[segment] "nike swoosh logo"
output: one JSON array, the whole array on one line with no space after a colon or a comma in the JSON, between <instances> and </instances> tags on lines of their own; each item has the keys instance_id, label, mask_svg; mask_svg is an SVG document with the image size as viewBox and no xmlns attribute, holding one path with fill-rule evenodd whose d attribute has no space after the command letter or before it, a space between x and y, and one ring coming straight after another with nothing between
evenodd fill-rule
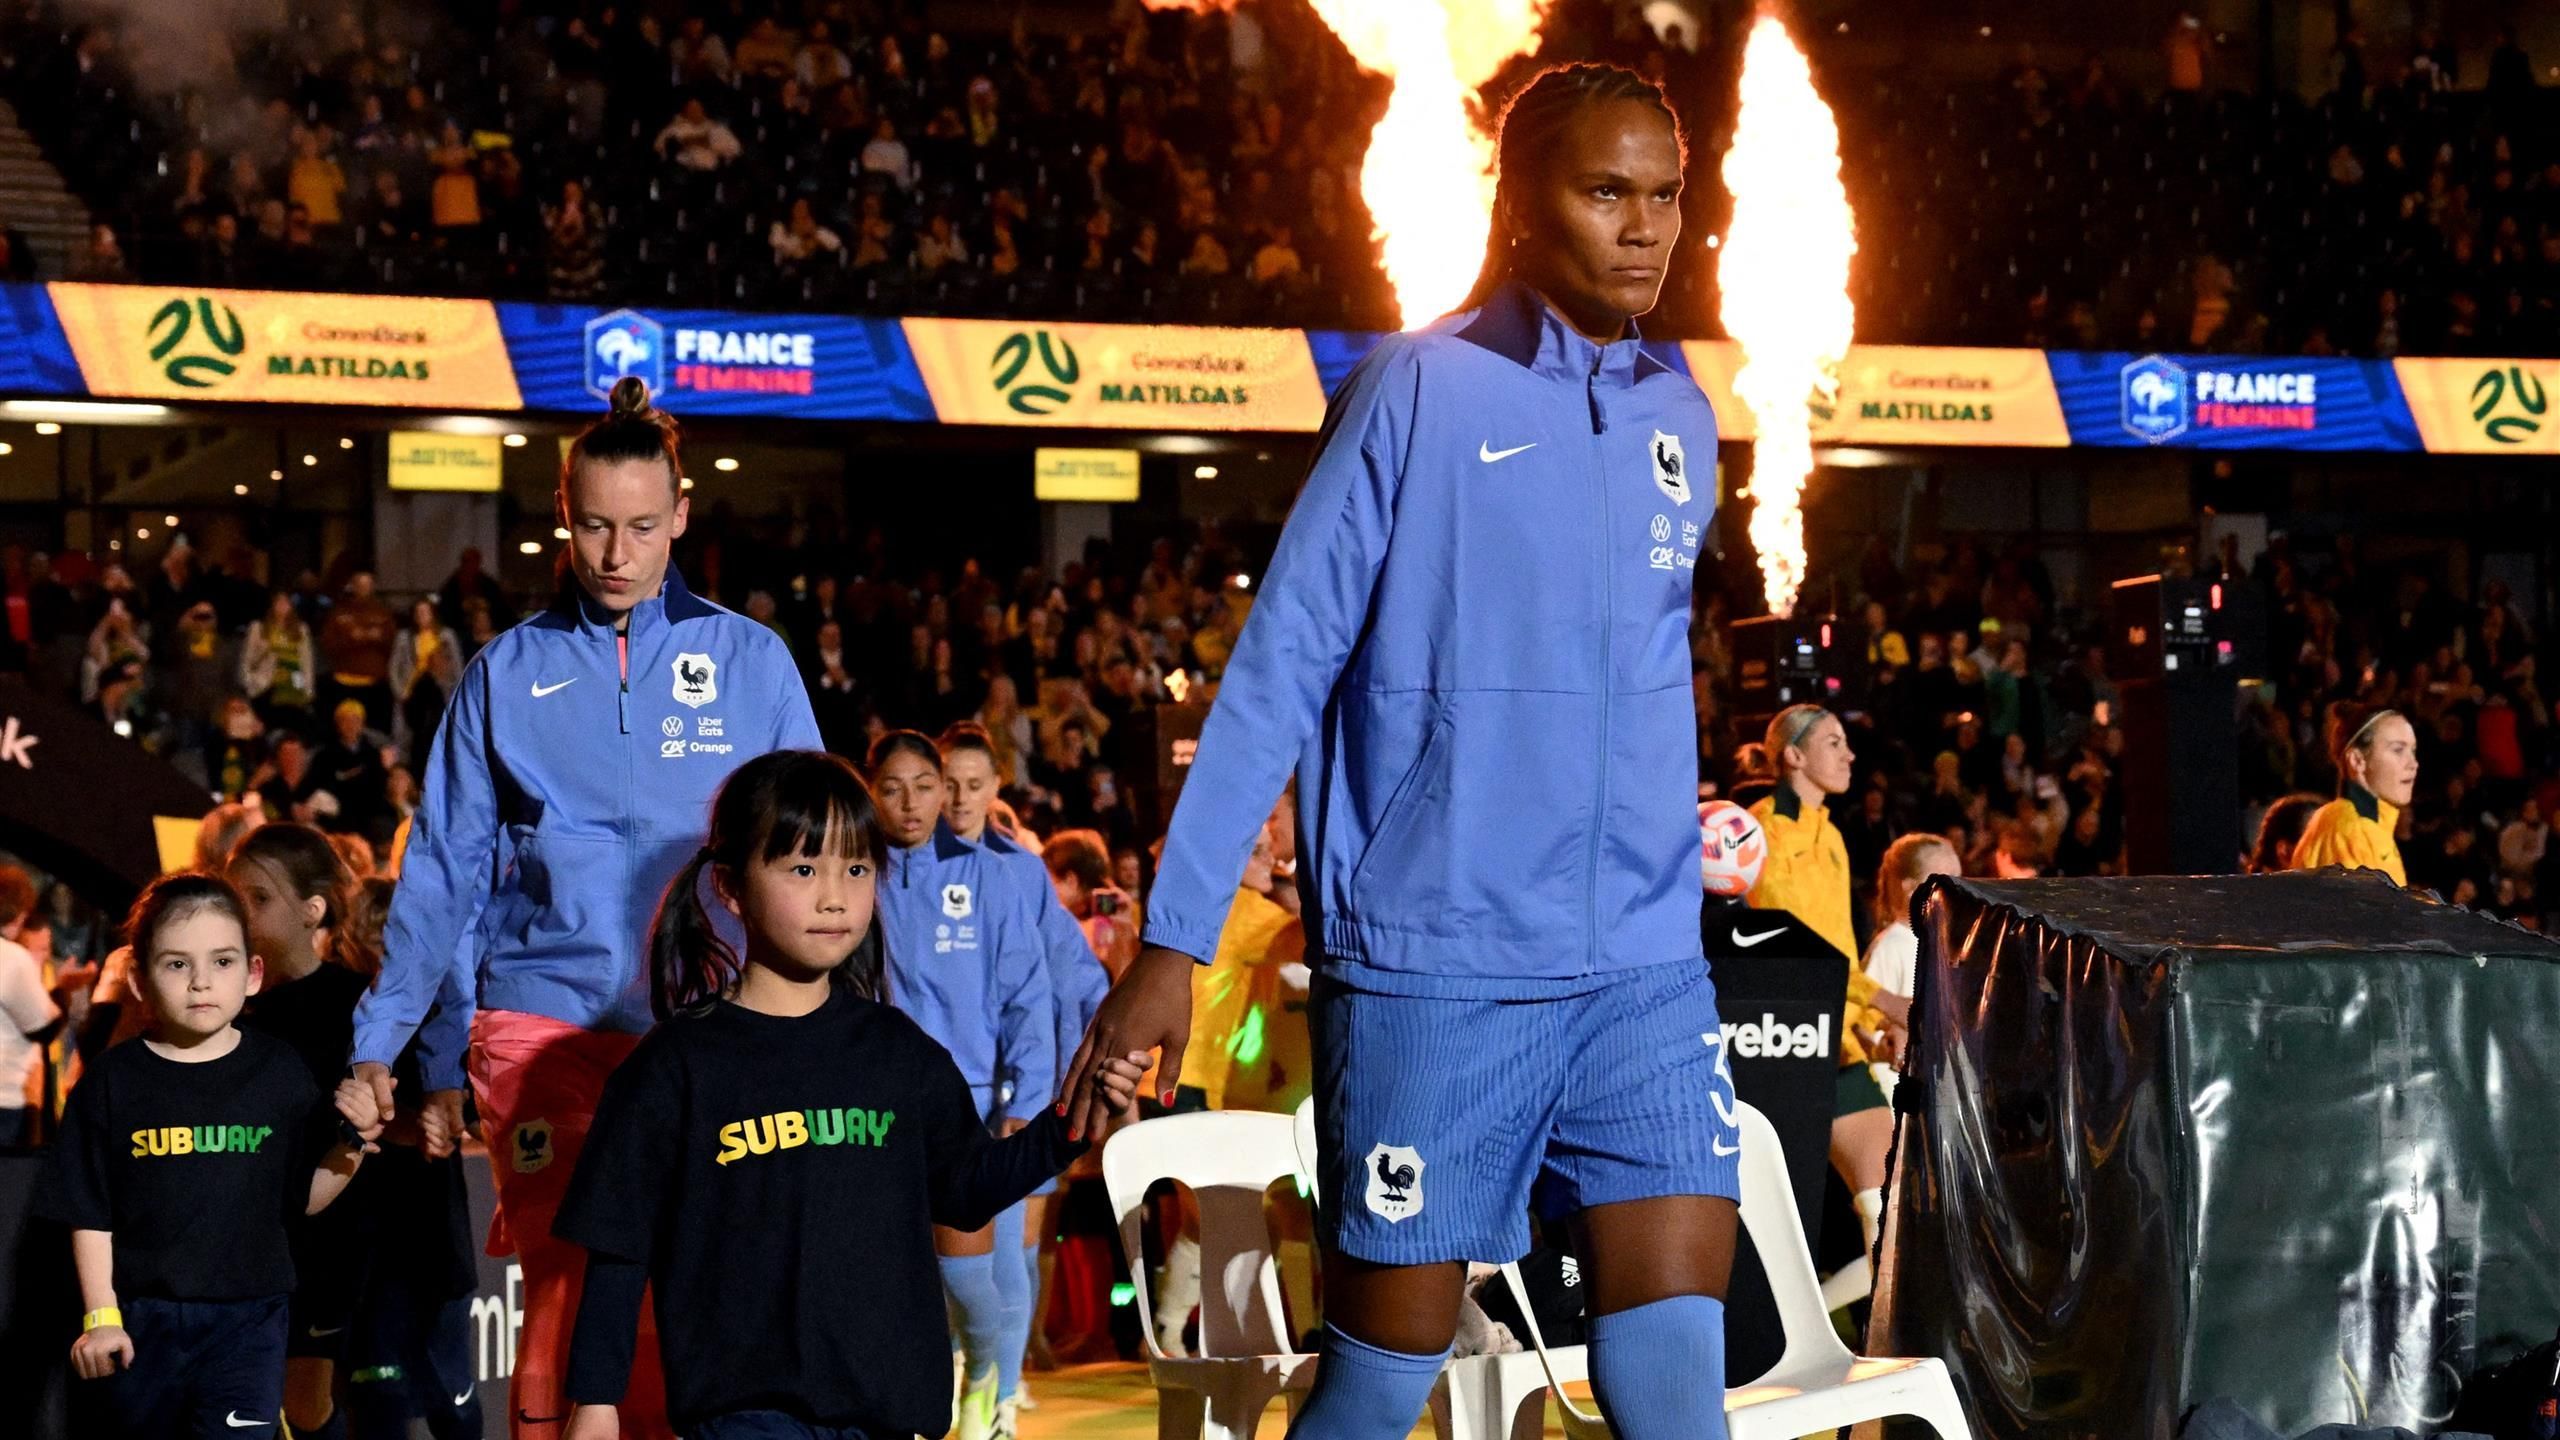
<instances>
[{"instance_id":1,"label":"nike swoosh logo","mask_svg":"<svg viewBox=\"0 0 2560 1440\"><path fill-rule=\"evenodd\" d=\"M457 1408L463 1407L469 1403L476 1392L476 1382L461 1394L453 1398L453 1405Z\"/></svg>"},{"instance_id":2,"label":"nike swoosh logo","mask_svg":"<svg viewBox=\"0 0 2560 1440\"><path fill-rule=\"evenodd\" d=\"M307 1337L315 1339L326 1338L342 1332L344 1326L323 1328L314 1326L307 1328Z\"/></svg>"},{"instance_id":3,"label":"nike swoosh logo","mask_svg":"<svg viewBox=\"0 0 2560 1440\"><path fill-rule=\"evenodd\" d=\"M1719 1158L1738 1154L1741 1148L1737 1145L1729 1143L1718 1137L1711 1142L1713 1153Z\"/></svg>"},{"instance_id":4,"label":"nike swoosh logo","mask_svg":"<svg viewBox=\"0 0 2560 1440\"><path fill-rule=\"evenodd\" d=\"M532 696L537 699L545 697L575 683L575 676L571 680L559 682L549 686L537 684L532 685L531 690Z\"/></svg>"},{"instance_id":5,"label":"nike swoosh logo","mask_svg":"<svg viewBox=\"0 0 2560 1440\"><path fill-rule=\"evenodd\" d=\"M1491 450L1489 442L1480 442L1479 459L1486 463L1496 462L1536 447L1536 442L1498 451Z\"/></svg>"},{"instance_id":6,"label":"nike swoosh logo","mask_svg":"<svg viewBox=\"0 0 2560 1440\"><path fill-rule=\"evenodd\" d=\"M554 1425L563 1423L567 1418L566 1414L548 1417L534 1417L520 1408L517 1417L518 1423L530 1425Z\"/></svg>"},{"instance_id":7,"label":"nike swoosh logo","mask_svg":"<svg viewBox=\"0 0 2560 1440\"><path fill-rule=\"evenodd\" d=\"M1733 935L1734 944L1739 948L1750 948L1786 933L1783 927L1755 935L1745 936L1738 931Z\"/></svg>"},{"instance_id":8,"label":"nike swoosh logo","mask_svg":"<svg viewBox=\"0 0 2560 1440\"><path fill-rule=\"evenodd\" d=\"M268 1420L240 1418L235 1411L226 1412L225 1423L228 1428L249 1429L266 1428L275 1422Z\"/></svg>"}]
</instances>

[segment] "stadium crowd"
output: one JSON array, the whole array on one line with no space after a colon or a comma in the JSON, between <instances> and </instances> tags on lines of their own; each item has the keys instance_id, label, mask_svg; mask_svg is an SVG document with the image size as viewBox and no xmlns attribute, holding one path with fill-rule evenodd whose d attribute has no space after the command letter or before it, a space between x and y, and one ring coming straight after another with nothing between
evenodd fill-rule
<instances>
[{"instance_id":1,"label":"stadium crowd","mask_svg":"<svg viewBox=\"0 0 2560 1440\"><path fill-rule=\"evenodd\" d=\"M850 546L803 552L729 541L705 525L679 554L723 551L714 595L780 633L798 657L828 746L857 758L884 731L976 721L992 736L1004 798L1032 830L1097 829L1109 842L1122 883L1140 900L1151 821L1140 801L1156 761L1132 716L1215 684L1253 600L1248 583L1260 560L1210 526L1132 556L1098 547L1057 573L905 568L877 533ZM393 605L361 569L268 584L252 552L213 562L179 542L144 564L12 551L0 559L0 666L83 705L218 795L384 846L417 796L416 776L460 667L541 597L508 595L467 551L440 592ZM1862 882L1893 838L1919 829L1948 836L1972 873L2106 874L2123 851L2115 698L2093 619L2058 597L2029 545L1981 538L1897 562L1880 538L1839 585L1868 636L1869 668L1843 692L1860 778L1835 809ZM2329 702L2360 697L2404 708L2421 733L2420 802L2406 819L2412 879L2530 926L2542 925L2547 818L2560 800L2560 751L2537 679L2537 636L2503 584L2453 597L2420 571L2369 568L2349 538L2314 556L2279 540L2259 557L2202 556L2201 568L2262 592L2276 677L2249 701L2243 731L2244 838L2272 800L2336 787L2318 732ZM1693 628L1703 777L1724 794L1751 780L1750 740L1732 721L1735 660L1723 621L1734 608L1709 580ZM61 954L95 956L107 937L89 922L54 937Z\"/></svg>"},{"instance_id":2,"label":"stadium crowd","mask_svg":"<svg viewBox=\"0 0 2560 1440\"><path fill-rule=\"evenodd\" d=\"M50 0L29 0L0 15L0 88L100 222L61 278L933 314L988 314L1394 328L1359 186L1360 158L1387 91L1329 38L1303 0L1264 0L1225 15L1117 7L1093 33L934 29L915 5L785 0L668 20L646 5L567 0L443 11L294 0L285 29L226 36L215 63L168 68L137 35ZM1845 182L1867 244L1852 275L1861 339L1880 342L2372 355L2560 352L2560 166L2549 98L2510 36L2475 77L2431 31L2384 50L2351 31L2316 99L2253 78L2183 18L2145 74L2117 74L2095 53L2065 65L2028 47L1979 81L1909 70L1825 74L1842 129ZM1592 57L1631 65L1666 84L1697 137L1724 133L1734 35L1655 33L1606 3L1556 4L1537 53L1504 68L1492 91L1543 63ZM1716 334L1713 232L1727 204L1714 166L1692 162L1688 254L1666 291L1660 327L1683 336ZM36 279L33 252L13 240L7 273Z\"/></svg>"}]
</instances>

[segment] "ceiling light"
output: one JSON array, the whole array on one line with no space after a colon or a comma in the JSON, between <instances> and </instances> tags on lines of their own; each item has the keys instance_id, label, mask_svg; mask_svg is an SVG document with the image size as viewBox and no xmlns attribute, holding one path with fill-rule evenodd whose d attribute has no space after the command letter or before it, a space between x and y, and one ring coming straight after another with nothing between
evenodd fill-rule
<instances>
[{"instance_id":1,"label":"ceiling light","mask_svg":"<svg viewBox=\"0 0 2560 1440\"><path fill-rule=\"evenodd\" d=\"M80 420L110 423L156 420L169 415L170 409L166 405L68 400L19 399L0 402L0 412L21 419Z\"/></svg>"},{"instance_id":2,"label":"ceiling light","mask_svg":"<svg viewBox=\"0 0 2560 1440\"><path fill-rule=\"evenodd\" d=\"M307 467L314 467L319 463L317 454L307 453L302 456L302 463Z\"/></svg>"},{"instance_id":3,"label":"ceiling light","mask_svg":"<svg viewBox=\"0 0 2560 1440\"><path fill-rule=\"evenodd\" d=\"M170 528L174 529L180 524L178 515L171 514L164 516L164 525Z\"/></svg>"},{"instance_id":4,"label":"ceiling light","mask_svg":"<svg viewBox=\"0 0 2560 1440\"><path fill-rule=\"evenodd\" d=\"M1195 467L1194 473L1195 479L1206 480L1212 480L1218 477L1219 471L1218 466L1205 464Z\"/></svg>"},{"instance_id":5,"label":"ceiling light","mask_svg":"<svg viewBox=\"0 0 2560 1440\"><path fill-rule=\"evenodd\" d=\"M237 496L247 496L250 492L250 487L244 483L238 483L233 486L233 493Z\"/></svg>"},{"instance_id":6,"label":"ceiling light","mask_svg":"<svg viewBox=\"0 0 2560 1440\"><path fill-rule=\"evenodd\" d=\"M543 546L539 541L527 540L518 545L520 553L530 556L542 554Z\"/></svg>"},{"instance_id":7,"label":"ceiling light","mask_svg":"<svg viewBox=\"0 0 2560 1440\"><path fill-rule=\"evenodd\" d=\"M61 434L62 428L60 424L48 421L39 423L34 427L37 434L44 436L53 436Z\"/></svg>"},{"instance_id":8,"label":"ceiling light","mask_svg":"<svg viewBox=\"0 0 2560 1440\"><path fill-rule=\"evenodd\" d=\"M521 433L508 433L503 438L503 444L509 448L520 448L526 445L527 437Z\"/></svg>"},{"instance_id":9,"label":"ceiling light","mask_svg":"<svg viewBox=\"0 0 2560 1440\"><path fill-rule=\"evenodd\" d=\"M355 442L352 437L342 437L339 443L339 447L343 450L352 450L355 446Z\"/></svg>"},{"instance_id":10,"label":"ceiling light","mask_svg":"<svg viewBox=\"0 0 2560 1440\"><path fill-rule=\"evenodd\" d=\"M271 481L281 481L284 477L283 469L271 469L270 474Z\"/></svg>"},{"instance_id":11,"label":"ceiling light","mask_svg":"<svg viewBox=\"0 0 2560 1440\"><path fill-rule=\"evenodd\" d=\"M151 532L148 527L137 527L135 533L136 539L149 539Z\"/></svg>"},{"instance_id":12,"label":"ceiling light","mask_svg":"<svg viewBox=\"0 0 2560 1440\"><path fill-rule=\"evenodd\" d=\"M555 527L553 538L560 541L568 541L571 537L570 531L564 527Z\"/></svg>"},{"instance_id":13,"label":"ceiling light","mask_svg":"<svg viewBox=\"0 0 2560 1440\"><path fill-rule=\"evenodd\" d=\"M715 469L722 472L733 472L739 469L739 462L733 457L722 456L714 460Z\"/></svg>"}]
</instances>

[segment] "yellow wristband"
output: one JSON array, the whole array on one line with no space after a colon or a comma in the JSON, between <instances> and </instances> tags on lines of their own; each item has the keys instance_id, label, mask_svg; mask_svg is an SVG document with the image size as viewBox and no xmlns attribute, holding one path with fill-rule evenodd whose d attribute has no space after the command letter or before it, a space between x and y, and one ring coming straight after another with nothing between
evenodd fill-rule
<instances>
[{"instance_id":1,"label":"yellow wristband","mask_svg":"<svg viewBox=\"0 0 2560 1440\"><path fill-rule=\"evenodd\" d=\"M119 1307L107 1306L89 1312L83 1317L82 1328L84 1334L105 1327L122 1328L124 1321Z\"/></svg>"}]
</instances>

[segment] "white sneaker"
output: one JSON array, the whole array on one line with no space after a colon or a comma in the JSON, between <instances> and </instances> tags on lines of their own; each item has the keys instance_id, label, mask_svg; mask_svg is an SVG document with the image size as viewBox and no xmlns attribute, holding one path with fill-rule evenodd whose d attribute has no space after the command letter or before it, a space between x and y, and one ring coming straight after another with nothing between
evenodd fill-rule
<instances>
[{"instance_id":1,"label":"white sneaker","mask_svg":"<svg viewBox=\"0 0 2560 1440\"><path fill-rule=\"evenodd\" d=\"M1018 1393L997 1403L993 1425L994 1440L1016 1440L1019 1410L1023 1407L1022 1396Z\"/></svg>"},{"instance_id":2,"label":"white sneaker","mask_svg":"<svg viewBox=\"0 0 2560 1440\"><path fill-rule=\"evenodd\" d=\"M960 1399L958 1421L955 1432L956 1440L993 1440L997 1434L999 1408L996 1389L997 1378L991 1369L984 1378L967 1386Z\"/></svg>"},{"instance_id":3,"label":"white sneaker","mask_svg":"<svg viewBox=\"0 0 2560 1440\"><path fill-rule=\"evenodd\" d=\"M1027 1380L1018 1388L1011 1400L1018 1410L1026 1412L1039 1410L1039 1405L1028 1388Z\"/></svg>"}]
</instances>

